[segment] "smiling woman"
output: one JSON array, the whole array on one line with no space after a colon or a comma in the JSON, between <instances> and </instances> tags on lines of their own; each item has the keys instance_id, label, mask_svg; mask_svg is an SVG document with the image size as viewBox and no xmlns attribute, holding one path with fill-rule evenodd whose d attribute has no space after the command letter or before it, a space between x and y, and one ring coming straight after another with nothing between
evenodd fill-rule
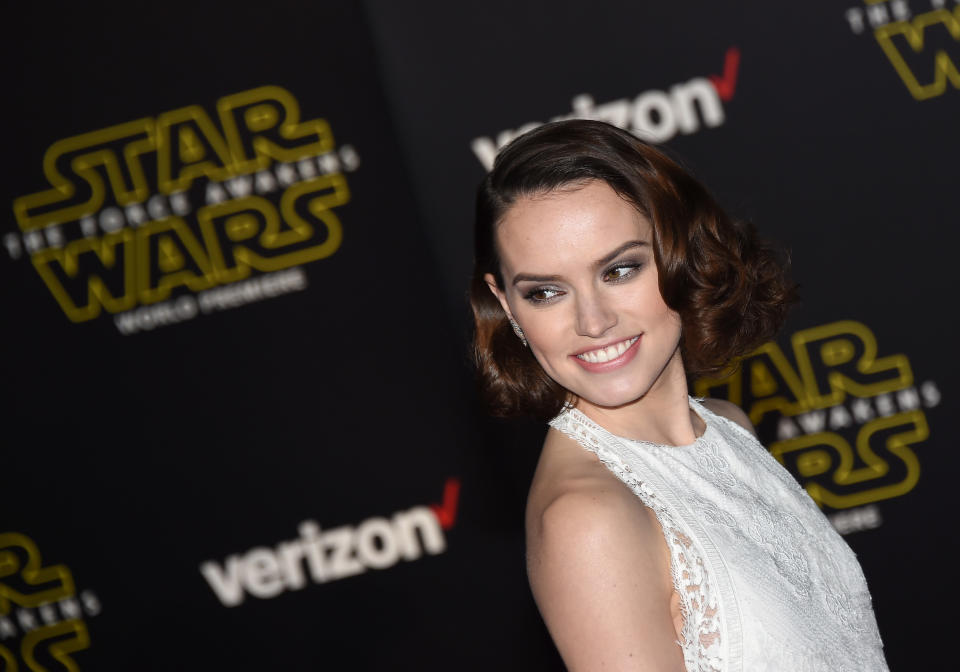
<instances>
[{"instance_id":1,"label":"smiling woman","mask_svg":"<svg viewBox=\"0 0 960 672\"><path fill-rule=\"evenodd\" d=\"M718 370L773 336L793 298L793 288L771 250L759 242L751 226L727 218L700 184L661 152L620 129L599 121L571 120L544 125L516 139L501 152L478 190L472 305L475 318L474 346L483 396L494 415L530 415L551 421L528 498L526 518L528 572L533 593L550 633L569 669L660 670L886 670L881 644L863 575L853 554L812 501L756 439L746 414L728 402L690 398L686 376Z\"/></svg>"},{"instance_id":2,"label":"smiling woman","mask_svg":"<svg viewBox=\"0 0 960 672\"><path fill-rule=\"evenodd\" d=\"M653 384L684 375L678 348L681 332L680 316L666 305L660 293L649 221L601 180L592 181L520 200L503 215L497 230L501 272L508 280L502 290L494 274L487 272L483 278L505 313L512 317L524 333L534 358L553 381L580 399L581 406L616 407L643 397Z\"/></svg>"}]
</instances>

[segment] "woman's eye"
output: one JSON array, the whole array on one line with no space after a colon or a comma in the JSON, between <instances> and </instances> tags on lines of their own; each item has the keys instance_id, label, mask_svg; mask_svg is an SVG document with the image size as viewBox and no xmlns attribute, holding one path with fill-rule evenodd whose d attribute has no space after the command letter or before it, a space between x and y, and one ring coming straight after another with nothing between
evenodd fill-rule
<instances>
[{"instance_id":1,"label":"woman's eye","mask_svg":"<svg viewBox=\"0 0 960 672\"><path fill-rule=\"evenodd\" d=\"M550 288L540 287L531 290L525 294L525 298L534 303L541 303L549 301L561 293L559 290Z\"/></svg>"},{"instance_id":2,"label":"woman's eye","mask_svg":"<svg viewBox=\"0 0 960 672\"><path fill-rule=\"evenodd\" d=\"M622 280L632 275L640 266L640 264L632 263L615 266L604 272L604 280L617 281Z\"/></svg>"}]
</instances>

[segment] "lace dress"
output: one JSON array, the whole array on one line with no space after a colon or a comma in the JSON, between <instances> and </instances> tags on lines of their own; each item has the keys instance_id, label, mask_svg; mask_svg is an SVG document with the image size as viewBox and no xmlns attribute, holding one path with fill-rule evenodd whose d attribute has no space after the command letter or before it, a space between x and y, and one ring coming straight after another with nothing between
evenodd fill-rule
<instances>
[{"instance_id":1,"label":"lace dress","mask_svg":"<svg viewBox=\"0 0 960 672\"><path fill-rule=\"evenodd\" d=\"M680 643L688 672L870 672L887 670L868 589L857 558L804 490L752 435L736 423L713 413L691 396L691 407L706 423L705 433L689 446L668 446L614 436L575 409L567 408L549 423L591 451L657 515L670 550L672 579L685 619Z\"/></svg>"}]
</instances>

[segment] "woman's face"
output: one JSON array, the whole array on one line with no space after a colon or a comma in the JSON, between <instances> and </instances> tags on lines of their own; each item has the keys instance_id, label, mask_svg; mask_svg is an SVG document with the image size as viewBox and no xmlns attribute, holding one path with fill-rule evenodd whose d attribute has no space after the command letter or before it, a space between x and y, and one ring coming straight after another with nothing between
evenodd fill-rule
<instances>
[{"instance_id":1,"label":"woman's face","mask_svg":"<svg viewBox=\"0 0 960 672\"><path fill-rule=\"evenodd\" d=\"M573 187L518 200L507 212L496 231L504 288L498 288L491 273L484 277L506 312L520 324L533 354L550 377L585 403L603 407L618 407L641 398L665 378L665 373L684 375L678 347L682 325L678 314L669 308L661 297L653 251L651 223L602 181L592 181L581 187Z\"/></svg>"}]
</instances>

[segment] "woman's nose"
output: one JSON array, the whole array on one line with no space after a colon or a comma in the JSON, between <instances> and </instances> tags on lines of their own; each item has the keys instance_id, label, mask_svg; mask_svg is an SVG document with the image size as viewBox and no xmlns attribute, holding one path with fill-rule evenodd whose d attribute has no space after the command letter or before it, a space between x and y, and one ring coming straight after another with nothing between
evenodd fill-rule
<instances>
[{"instance_id":1,"label":"woman's nose","mask_svg":"<svg viewBox=\"0 0 960 672\"><path fill-rule=\"evenodd\" d=\"M600 296L592 295L579 297L577 301L576 331L579 335L591 337L600 337L617 323L617 314Z\"/></svg>"}]
</instances>

